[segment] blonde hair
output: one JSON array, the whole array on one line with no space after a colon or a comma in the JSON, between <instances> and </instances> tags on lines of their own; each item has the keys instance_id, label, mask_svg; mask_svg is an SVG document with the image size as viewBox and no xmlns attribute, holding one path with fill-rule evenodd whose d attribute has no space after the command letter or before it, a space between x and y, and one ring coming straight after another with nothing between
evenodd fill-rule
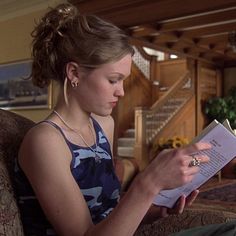
<instances>
[{"instance_id":1,"label":"blonde hair","mask_svg":"<svg viewBox=\"0 0 236 236\"><path fill-rule=\"evenodd\" d=\"M103 64L118 60L128 54L133 54L133 49L128 40L128 36L120 29L114 25L99 18L99 17L92 15L83 15L79 13L76 7L70 4L61 4L50 10L41 20L32 33L33 38L32 47L32 55L33 59L31 76L34 84L40 87L47 87L53 79L59 82L63 85L66 76L65 73L65 67L67 63L73 61L84 67L91 68L98 67Z\"/></svg>"}]
</instances>

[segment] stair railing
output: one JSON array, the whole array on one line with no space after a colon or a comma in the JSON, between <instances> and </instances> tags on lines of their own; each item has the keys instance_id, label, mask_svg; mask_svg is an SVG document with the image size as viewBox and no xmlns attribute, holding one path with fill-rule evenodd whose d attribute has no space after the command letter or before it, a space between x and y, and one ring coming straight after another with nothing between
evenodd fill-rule
<instances>
[{"instance_id":1,"label":"stair railing","mask_svg":"<svg viewBox=\"0 0 236 236\"><path fill-rule=\"evenodd\" d=\"M185 75L175 82L173 86L156 102L149 108L137 107L135 110L135 138L134 155L138 162L141 170L148 164L149 160L149 153L148 149L158 133L165 125L168 121L168 119L165 120L165 122L158 122L158 113L161 113L163 109L168 109L168 105L173 105L177 99L181 99L186 102L190 98L190 94L185 91L183 93L183 89L190 79L190 73L186 71Z\"/></svg>"}]
</instances>

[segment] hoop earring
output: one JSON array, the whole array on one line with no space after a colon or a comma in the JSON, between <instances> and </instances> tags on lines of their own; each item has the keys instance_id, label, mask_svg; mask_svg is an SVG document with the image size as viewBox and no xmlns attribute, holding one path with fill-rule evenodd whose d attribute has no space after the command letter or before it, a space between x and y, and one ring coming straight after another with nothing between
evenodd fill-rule
<instances>
[{"instance_id":1,"label":"hoop earring","mask_svg":"<svg viewBox=\"0 0 236 236\"><path fill-rule=\"evenodd\" d=\"M68 81L67 76L64 81L63 94L64 92L64 100L66 104L67 107L69 103L68 102L68 98L67 87Z\"/></svg>"}]
</instances>

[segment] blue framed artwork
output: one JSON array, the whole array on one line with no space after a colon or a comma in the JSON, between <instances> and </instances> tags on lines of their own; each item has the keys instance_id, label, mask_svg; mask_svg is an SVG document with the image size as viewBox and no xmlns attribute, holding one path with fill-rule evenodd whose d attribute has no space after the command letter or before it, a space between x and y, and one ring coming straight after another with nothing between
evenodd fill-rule
<instances>
[{"instance_id":1,"label":"blue framed artwork","mask_svg":"<svg viewBox=\"0 0 236 236\"><path fill-rule=\"evenodd\" d=\"M51 102L52 96L51 94L52 90L51 86L42 89L33 85L31 80L29 77L31 73L31 68L32 62L29 60L14 62L0 65L0 108L9 110L12 109L24 109L51 108Z\"/></svg>"}]
</instances>

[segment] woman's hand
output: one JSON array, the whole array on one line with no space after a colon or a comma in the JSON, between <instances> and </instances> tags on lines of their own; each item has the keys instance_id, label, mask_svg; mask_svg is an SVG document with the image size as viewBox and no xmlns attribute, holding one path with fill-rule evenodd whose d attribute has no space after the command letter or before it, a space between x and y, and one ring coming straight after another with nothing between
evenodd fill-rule
<instances>
[{"instance_id":1,"label":"woman's hand","mask_svg":"<svg viewBox=\"0 0 236 236\"><path fill-rule=\"evenodd\" d=\"M182 214L185 208L185 207L189 206L193 203L197 196L199 192L199 190L194 190L188 197L182 196L178 200L173 208L169 208L161 206L158 206L153 204L145 216L142 222L142 223L146 224L145 223L149 224L160 218L168 217L169 215L176 214Z\"/></svg>"},{"instance_id":2,"label":"woman's hand","mask_svg":"<svg viewBox=\"0 0 236 236\"><path fill-rule=\"evenodd\" d=\"M162 190L172 189L181 186L190 182L194 178L195 174L199 172L199 166L190 166L190 164L193 159L192 155L202 150L210 149L211 145L207 143L196 143L183 148L174 149L166 150L162 151L147 167L141 174L144 186L147 191L156 195ZM192 197L189 197L189 200L182 197L179 201L179 212L183 207L183 205L188 204L194 200L196 193L193 193ZM209 157L205 155L200 155L200 153L197 157L201 164L205 163L209 161Z\"/></svg>"},{"instance_id":3,"label":"woman's hand","mask_svg":"<svg viewBox=\"0 0 236 236\"><path fill-rule=\"evenodd\" d=\"M196 143L182 148L166 150L162 151L143 171L139 173L128 190L132 189L132 185L136 191L136 195L138 199L137 194L140 194L141 199L147 200L147 202L151 201L153 202L154 197L158 194L163 190L172 189L182 186L192 181L194 177L199 171L200 169L198 165L200 162L200 165L209 161L209 157L205 155L200 154L199 155L200 151L206 150L211 148L211 145L207 143ZM161 217L164 217L170 214L178 214L182 213L185 207L192 204L198 193L198 190L194 190L189 196L190 197L181 196L177 202L173 209L169 209L152 205L143 219L142 223L151 222ZM193 155L198 160L197 165L190 164L193 160Z\"/></svg>"},{"instance_id":4,"label":"woman's hand","mask_svg":"<svg viewBox=\"0 0 236 236\"><path fill-rule=\"evenodd\" d=\"M180 197L173 208L161 207L160 208L160 213L159 217L166 217L171 214L179 214L183 213L184 209L192 204L196 198L199 192L199 190L195 190L187 197L184 196L184 195Z\"/></svg>"}]
</instances>

